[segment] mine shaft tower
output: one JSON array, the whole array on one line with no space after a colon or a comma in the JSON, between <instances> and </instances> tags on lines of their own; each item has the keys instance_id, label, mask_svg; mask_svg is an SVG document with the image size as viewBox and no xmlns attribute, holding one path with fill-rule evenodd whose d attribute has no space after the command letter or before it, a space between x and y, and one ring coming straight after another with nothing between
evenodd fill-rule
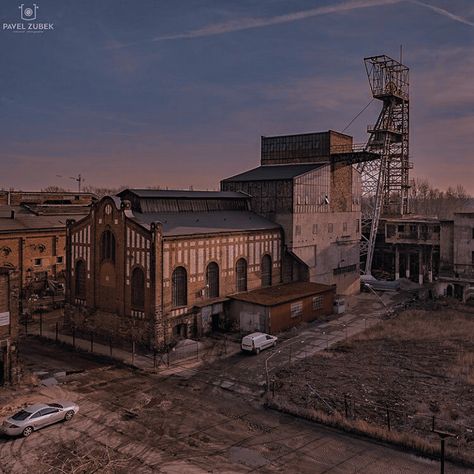
<instances>
[{"instance_id":1,"label":"mine shaft tower","mask_svg":"<svg viewBox=\"0 0 474 474\"><path fill-rule=\"evenodd\" d=\"M361 162L356 166L362 176L362 227L361 258L365 260L361 267L367 275L371 273L375 244L380 217L393 217L405 215L409 212L409 204L408 200L409 188L409 69L399 62L385 55L364 58L366 69L373 97L382 102L382 109L375 124L368 126L369 138L365 148L367 152L376 153L381 157L376 160Z\"/></svg>"}]
</instances>

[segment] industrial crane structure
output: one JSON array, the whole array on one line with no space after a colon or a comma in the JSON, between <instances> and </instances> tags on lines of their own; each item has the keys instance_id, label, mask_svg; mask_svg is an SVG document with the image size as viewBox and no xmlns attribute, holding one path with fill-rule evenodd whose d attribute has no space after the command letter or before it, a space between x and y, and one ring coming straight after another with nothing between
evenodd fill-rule
<instances>
[{"instance_id":1,"label":"industrial crane structure","mask_svg":"<svg viewBox=\"0 0 474 474\"><path fill-rule=\"evenodd\" d=\"M385 55L364 58L364 60L371 91L374 98L382 101L382 109L375 124L368 127L369 138L365 147L366 152L379 155L378 159L358 162L355 167L361 172L362 182L362 219L361 268L365 273L370 275L380 217L402 216L409 213L409 170L411 166L409 160L409 69L399 62Z\"/></svg>"}]
</instances>

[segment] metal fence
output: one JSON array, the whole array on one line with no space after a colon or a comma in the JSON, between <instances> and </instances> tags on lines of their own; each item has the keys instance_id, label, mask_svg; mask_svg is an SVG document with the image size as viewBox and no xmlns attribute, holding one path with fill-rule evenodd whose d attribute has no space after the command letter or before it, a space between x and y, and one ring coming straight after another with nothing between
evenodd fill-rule
<instances>
[{"instance_id":1,"label":"metal fence","mask_svg":"<svg viewBox=\"0 0 474 474\"><path fill-rule=\"evenodd\" d=\"M339 396L332 394L326 394L318 390L310 383L303 385L294 383L295 391L301 393L302 389L307 396L304 407L300 407L304 411L323 414L319 421L328 422L334 416L334 420L343 418L349 422L361 421L372 427L403 435L413 435L432 444L436 443L443 437L450 438L449 444L454 452L472 452L462 458L474 463L474 457L471 446L474 439L474 425L470 425L430 413L423 413L407 410L400 407L387 404L382 405L344 393ZM281 382L271 379L268 394L268 399L271 405L274 399L281 401L275 405L280 409L286 402L280 402L287 399L287 393L281 397L280 392L284 386L288 387L292 383L285 381ZM370 433L370 427L363 430Z\"/></svg>"},{"instance_id":2,"label":"metal fence","mask_svg":"<svg viewBox=\"0 0 474 474\"><path fill-rule=\"evenodd\" d=\"M65 323L62 314L55 315L39 312L39 313L22 318L20 326L20 334L24 336L37 336L59 344L65 344L76 350L112 359L144 369L162 370L185 362L190 363L223 356L227 353L227 337L217 338L207 338L203 341L193 340L176 341L175 345L169 345L164 351L152 350L133 340L126 341L122 339L105 336L92 330L80 330Z\"/></svg>"}]
</instances>

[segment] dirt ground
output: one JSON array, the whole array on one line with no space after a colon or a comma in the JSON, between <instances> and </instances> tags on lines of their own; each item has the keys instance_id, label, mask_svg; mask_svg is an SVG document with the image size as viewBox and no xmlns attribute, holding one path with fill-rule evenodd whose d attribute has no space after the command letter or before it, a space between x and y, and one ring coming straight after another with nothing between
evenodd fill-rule
<instances>
[{"instance_id":1,"label":"dirt ground","mask_svg":"<svg viewBox=\"0 0 474 474\"><path fill-rule=\"evenodd\" d=\"M265 354L253 357L234 356L216 365L166 376L152 375L95 361L76 353L31 339L28 349L24 348L23 355L31 369L57 370L61 365L70 373L58 386L44 387L33 384L0 390L0 418L25 404L68 398L79 403L80 411L70 422L57 424L43 429L26 438L0 438L0 473L12 474L29 472L42 473L164 473L171 474L212 472L217 473L299 473L430 474L438 469L438 463L376 443L274 411L265 409L259 392L238 393L224 388L216 378L218 372L225 374L231 367L252 365ZM449 465L450 474L465 472L462 468Z\"/></svg>"},{"instance_id":2,"label":"dirt ground","mask_svg":"<svg viewBox=\"0 0 474 474\"><path fill-rule=\"evenodd\" d=\"M404 433L408 432L435 443L439 443L437 435L431 432L432 427L455 434L448 442L450 452L474 461L474 314L469 308L457 309L439 308L433 311L419 310L405 311L397 317L369 329L289 368L282 369L277 373L276 394L279 400L287 400L290 404L331 414L335 412L380 426Z\"/></svg>"}]
</instances>

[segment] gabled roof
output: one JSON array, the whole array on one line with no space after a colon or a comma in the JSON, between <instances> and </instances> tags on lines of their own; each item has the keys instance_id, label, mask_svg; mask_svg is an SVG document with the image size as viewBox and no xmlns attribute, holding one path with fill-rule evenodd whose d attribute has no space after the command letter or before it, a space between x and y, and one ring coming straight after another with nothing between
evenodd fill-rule
<instances>
[{"instance_id":1,"label":"gabled roof","mask_svg":"<svg viewBox=\"0 0 474 474\"><path fill-rule=\"evenodd\" d=\"M128 193L133 194L139 198L177 199L247 199L250 197L243 193L238 192L216 191L201 191L179 190L144 189L126 189L117 194L117 196L122 197Z\"/></svg>"},{"instance_id":2,"label":"gabled roof","mask_svg":"<svg viewBox=\"0 0 474 474\"><path fill-rule=\"evenodd\" d=\"M322 167L328 163L311 163L309 164L279 165L264 165L225 179L222 181L252 181L275 180L289 180L313 170Z\"/></svg>"}]
</instances>

